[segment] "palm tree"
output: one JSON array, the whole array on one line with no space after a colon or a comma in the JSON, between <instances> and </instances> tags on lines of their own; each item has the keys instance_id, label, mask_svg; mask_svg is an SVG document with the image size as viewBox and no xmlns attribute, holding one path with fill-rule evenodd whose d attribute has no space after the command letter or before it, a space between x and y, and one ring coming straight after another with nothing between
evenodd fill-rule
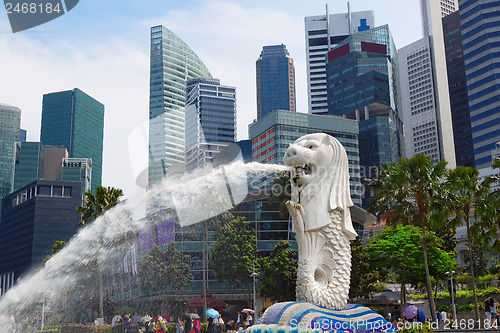
<instances>
[{"instance_id":1,"label":"palm tree","mask_svg":"<svg viewBox=\"0 0 500 333\"><path fill-rule=\"evenodd\" d=\"M84 193L85 197L83 201L84 206L80 207L77 207L76 212L81 214L81 226L92 222L105 211L117 205L120 201L120 197L124 195L121 189L116 189L112 187L106 187L99 186L95 188L96 194L94 195L90 189Z\"/></svg>"},{"instance_id":2,"label":"palm tree","mask_svg":"<svg viewBox=\"0 0 500 333\"><path fill-rule=\"evenodd\" d=\"M90 189L84 193L85 197L83 201L83 206L76 208L76 212L81 214L81 219L80 226L91 223L104 212L117 205L120 201L120 197L124 195L122 189L116 189L112 187L106 187L99 186L95 188L96 194L94 195ZM104 318L103 282L101 269L99 269L99 314L100 318Z\"/></svg>"},{"instance_id":3,"label":"palm tree","mask_svg":"<svg viewBox=\"0 0 500 333\"><path fill-rule=\"evenodd\" d=\"M479 180L479 173L476 168L469 167L457 166L455 169L450 171L448 178L448 182L453 190L453 199L452 203L455 215L455 220L459 223L466 226L469 252L469 258L471 258L470 272L471 276L475 306L475 320L479 320L479 312L477 300L474 268L472 238L482 238L487 237L485 244L489 244L492 238L491 231L495 237L498 227L491 229L495 224L489 225L491 221L491 217L493 212L491 208L495 204L487 199L490 192L490 184L493 178L487 178L482 181ZM474 219L473 225L469 222ZM486 231L481 233L478 231Z\"/></svg>"},{"instance_id":4,"label":"palm tree","mask_svg":"<svg viewBox=\"0 0 500 333\"><path fill-rule=\"evenodd\" d=\"M428 225L444 221L447 212L446 199L448 192L442 181L447 176L446 161L441 161L435 164L432 159L422 154L407 158L401 158L395 163L381 165L376 178L367 180L367 185L374 190L373 204L370 209L376 213L383 213L390 224L413 224L420 227L421 231L423 254L427 292L432 320L436 322L436 310L431 287L425 232Z\"/></svg>"}]
</instances>

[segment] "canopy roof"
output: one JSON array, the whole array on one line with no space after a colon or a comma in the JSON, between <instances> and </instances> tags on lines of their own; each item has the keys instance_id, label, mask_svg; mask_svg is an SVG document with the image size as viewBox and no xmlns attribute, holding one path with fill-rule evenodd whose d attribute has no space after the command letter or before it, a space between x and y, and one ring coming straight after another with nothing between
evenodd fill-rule
<instances>
[{"instance_id":1,"label":"canopy roof","mask_svg":"<svg viewBox=\"0 0 500 333\"><path fill-rule=\"evenodd\" d=\"M206 294L207 307L216 308L226 308L227 304L220 300L214 297L210 294ZM191 307L198 308L196 307L202 308L203 306L203 296L189 300L185 305L185 306L189 308Z\"/></svg>"}]
</instances>

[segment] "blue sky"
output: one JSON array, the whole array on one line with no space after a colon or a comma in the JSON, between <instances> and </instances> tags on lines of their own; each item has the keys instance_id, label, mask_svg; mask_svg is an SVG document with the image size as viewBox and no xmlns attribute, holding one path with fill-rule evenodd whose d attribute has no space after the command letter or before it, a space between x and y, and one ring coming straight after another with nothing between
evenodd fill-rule
<instances>
[{"instance_id":1,"label":"blue sky","mask_svg":"<svg viewBox=\"0 0 500 333\"><path fill-rule=\"evenodd\" d=\"M296 69L297 108L299 112L307 112L304 17L324 14L326 1L313 0L266 1L262 0L240 1L208 0L204 1L144 0L80 0L79 4L67 14L38 27L12 34L4 8L0 8L0 102L20 107L22 111L22 128L28 129L28 141L39 141L42 95L51 92L79 88L104 104L106 108L103 177L103 185L122 188L129 199L144 192L135 185L135 177L146 156L144 137L138 140L138 129L147 128L149 76L149 27L162 24L179 36L195 51L215 77L221 79L221 84L237 87L238 139L246 139L248 124L256 117L255 86L255 63L264 45L285 44L294 60ZM419 0L351 0L351 11L374 10L376 25L389 24L398 49L421 38ZM347 2L336 1L328 3L330 13L347 13Z\"/></svg>"}]
</instances>

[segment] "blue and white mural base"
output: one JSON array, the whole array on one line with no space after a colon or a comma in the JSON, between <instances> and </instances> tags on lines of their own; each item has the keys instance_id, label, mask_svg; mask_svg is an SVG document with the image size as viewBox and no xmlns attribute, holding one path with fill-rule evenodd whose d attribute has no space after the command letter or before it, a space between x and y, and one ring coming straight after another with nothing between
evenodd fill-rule
<instances>
[{"instance_id":1,"label":"blue and white mural base","mask_svg":"<svg viewBox=\"0 0 500 333\"><path fill-rule=\"evenodd\" d=\"M344 310L332 310L309 303L303 302L282 302L275 304L268 308L262 316L259 323L250 327L245 331L248 333L294 333L353 332L396 332L397 328L390 323L377 313L369 308L356 304L348 304Z\"/></svg>"}]
</instances>

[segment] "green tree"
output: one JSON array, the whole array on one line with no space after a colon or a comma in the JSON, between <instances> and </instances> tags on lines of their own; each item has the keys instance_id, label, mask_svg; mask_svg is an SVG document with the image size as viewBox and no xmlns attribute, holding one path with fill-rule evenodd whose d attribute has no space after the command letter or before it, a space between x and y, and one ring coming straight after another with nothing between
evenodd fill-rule
<instances>
[{"instance_id":1,"label":"green tree","mask_svg":"<svg viewBox=\"0 0 500 333\"><path fill-rule=\"evenodd\" d=\"M355 240L351 241L351 277L349 293L349 299L355 299L361 297L369 298L372 293L376 291L376 285L381 275L376 270L374 266L370 264L366 250L358 236Z\"/></svg>"},{"instance_id":2,"label":"green tree","mask_svg":"<svg viewBox=\"0 0 500 333\"><path fill-rule=\"evenodd\" d=\"M269 256L259 259L260 273L259 279L260 283L260 287L259 294L270 299L275 302L295 300L295 294L297 274L297 267L296 252L290 248L290 243L286 241L280 241L273 249Z\"/></svg>"},{"instance_id":3,"label":"green tree","mask_svg":"<svg viewBox=\"0 0 500 333\"><path fill-rule=\"evenodd\" d=\"M286 207L286 202L291 199L291 193L290 172L279 172L276 177L272 180L271 185L271 190L269 200L269 205L279 208L279 217L283 218L288 215L288 211Z\"/></svg>"},{"instance_id":4,"label":"green tree","mask_svg":"<svg viewBox=\"0 0 500 333\"><path fill-rule=\"evenodd\" d=\"M389 272L395 275L397 280L401 285L401 304L406 303L405 284L415 284L425 281L424 264L422 260L423 252L421 244L421 233L419 228L411 225L402 226L388 227L370 239L367 245L367 254L369 259L369 263L385 278ZM429 270L432 275L436 277L440 277L445 276L445 272L453 269L456 265L452 253L445 252L441 247L441 240L428 230L425 235L428 248L428 258Z\"/></svg>"},{"instance_id":5,"label":"green tree","mask_svg":"<svg viewBox=\"0 0 500 333\"><path fill-rule=\"evenodd\" d=\"M64 241L56 241L52 246L51 253L53 254L49 255L48 255L43 259L41 267L43 267L48 260L54 255L65 247L67 243Z\"/></svg>"},{"instance_id":6,"label":"green tree","mask_svg":"<svg viewBox=\"0 0 500 333\"><path fill-rule=\"evenodd\" d=\"M495 203L491 203L486 199L490 193L490 188L491 178L487 178L481 182L479 179L479 173L476 168L458 166L453 170L451 170L448 176L448 183L453 191L453 200L451 201L455 215L454 223L466 226L467 234L467 240L469 251L469 258L474 258L473 249L473 237L482 238L488 245L493 238L484 240L486 234L480 234L478 231L483 229L484 223L488 221L488 212L493 213L489 207ZM470 271L472 283L475 306L475 321L479 320L479 310L477 301L475 277L474 272L474 260L472 260L472 265L470 265ZM471 224L471 220L474 220L474 224ZM489 237L496 236L496 231L495 234Z\"/></svg>"},{"instance_id":7,"label":"green tree","mask_svg":"<svg viewBox=\"0 0 500 333\"><path fill-rule=\"evenodd\" d=\"M81 219L80 226L91 223L102 214L106 211L117 205L120 201L120 197L124 195L121 189L116 189L112 187L106 187L99 186L95 188L96 194L94 195L90 189L84 193L85 197L83 201L83 206L76 208L76 212L81 214ZM99 267L101 263L97 263L98 268L99 288L99 314L100 318L104 318L104 307L102 271Z\"/></svg>"},{"instance_id":8,"label":"green tree","mask_svg":"<svg viewBox=\"0 0 500 333\"><path fill-rule=\"evenodd\" d=\"M183 287L193 280L193 276L190 272L191 257L177 250L173 241L163 248L155 244L152 250L139 261L138 270L138 277L144 285L150 287L152 290L161 294L161 307L165 303L167 290L168 286L178 289Z\"/></svg>"},{"instance_id":9,"label":"green tree","mask_svg":"<svg viewBox=\"0 0 500 333\"><path fill-rule=\"evenodd\" d=\"M421 234L426 287L432 320L436 322L436 307L433 299L428 260L426 240L426 229L428 225L436 225L447 220L447 201L449 192L443 183L447 175L446 162L442 160L435 165L431 158L421 154L408 158L401 158L395 163L381 164L376 178L367 180L367 185L373 189L374 195L371 210L377 213L384 213L390 223L413 224L421 227Z\"/></svg>"},{"instance_id":10,"label":"green tree","mask_svg":"<svg viewBox=\"0 0 500 333\"><path fill-rule=\"evenodd\" d=\"M237 217L226 225L222 226L215 231L215 244L211 247L209 258L210 265L216 273L217 281L226 281L237 287L246 286L248 291L248 304L251 305L250 296L250 290L253 280L250 276L252 274L257 252L256 247L256 238L254 230L250 228L250 223L242 217Z\"/></svg>"},{"instance_id":11,"label":"green tree","mask_svg":"<svg viewBox=\"0 0 500 333\"><path fill-rule=\"evenodd\" d=\"M99 186L95 188L96 192L95 194L90 190L84 193L85 197L82 207L77 207L76 212L81 214L81 221L80 225L84 225L92 222L98 217L105 211L115 206L120 202L120 198L123 194L122 190L111 187L105 187Z\"/></svg>"}]
</instances>

